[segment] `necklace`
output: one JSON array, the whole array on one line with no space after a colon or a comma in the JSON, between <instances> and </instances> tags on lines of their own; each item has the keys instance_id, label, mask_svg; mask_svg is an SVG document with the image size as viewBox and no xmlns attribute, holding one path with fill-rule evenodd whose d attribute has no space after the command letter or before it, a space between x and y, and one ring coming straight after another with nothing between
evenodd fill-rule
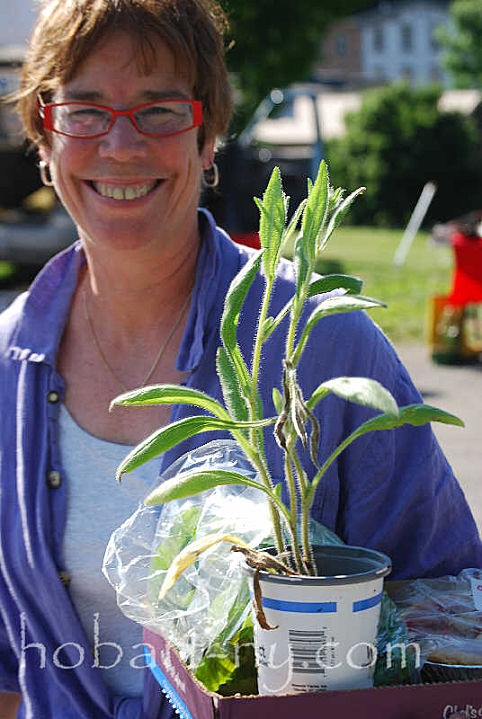
<instances>
[{"instance_id":1,"label":"necklace","mask_svg":"<svg viewBox=\"0 0 482 719\"><path fill-rule=\"evenodd\" d=\"M122 387L125 392L129 391L127 387L114 371L110 365L99 343L95 333L88 306L86 289L84 285L82 292L85 318L88 325L92 341L105 367L118 384ZM173 325L166 338L163 340L152 365L140 386L144 387L152 376L169 342L180 323L190 300L192 292L192 289L188 294L184 303Z\"/></svg>"}]
</instances>

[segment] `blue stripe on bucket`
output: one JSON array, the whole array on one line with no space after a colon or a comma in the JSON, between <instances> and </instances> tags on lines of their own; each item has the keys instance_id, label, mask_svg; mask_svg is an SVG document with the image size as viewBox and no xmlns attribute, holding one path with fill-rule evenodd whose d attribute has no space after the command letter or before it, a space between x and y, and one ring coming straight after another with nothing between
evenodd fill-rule
<instances>
[{"instance_id":1,"label":"blue stripe on bucket","mask_svg":"<svg viewBox=\"0 0 482 719\"><path fill-rule=\"evenodd\" d=\"M299 602L279 600L263 597L262 602L263 606L270 609L288 612L299 613L337 613L337 602Z\"/></svg>"},{"instance_id":2,"label":"blue stripe on bucket","mask_svg":"<svg viewBox=\"0 0 482 719\"><path fill-rule=\"evenodd\" d=\"M182 719L194 719L187 706L181 698L170 682L167 677L155 661L153 657L146 646L144 646L144 654L147 665L172 705Z\"/></svg>"},{"instance_id":3,"label":"blue stripe on bucket","mask_svg":"<svg viewBox=\"0 0 482 719\"><path fill-rule=\"evenodd\" d=\"M381 602L382 598L382 592L374 596L364 600L360 600L353 603L353 607L352 612L359 612L377 606Z\"/></svg>"}]
</instances>

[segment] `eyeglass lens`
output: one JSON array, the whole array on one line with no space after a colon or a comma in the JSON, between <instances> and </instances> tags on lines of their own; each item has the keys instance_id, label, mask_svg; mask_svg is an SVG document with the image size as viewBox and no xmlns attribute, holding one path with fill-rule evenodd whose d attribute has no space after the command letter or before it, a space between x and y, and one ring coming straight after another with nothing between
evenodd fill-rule
<instances>
[{"instance_id":1,"label":"eyeglass lens","mask_svg":"<svg viewBox=\"0 0 482 719\"><path fill-rule=\"evenodd\" d=\"M193 115L192 106L189 102L179 101L164 101L155 103L150 103L137 109L132 112L138 127L141 131L150 134L168 135L189 129L193 126ZM112 113L108 110L97 107L88 103L76 103L63 104L52 107L52 124L55 131L70 135L83 136L87 137L107 132L111 121Z\"/></svg>"}]
</instances>

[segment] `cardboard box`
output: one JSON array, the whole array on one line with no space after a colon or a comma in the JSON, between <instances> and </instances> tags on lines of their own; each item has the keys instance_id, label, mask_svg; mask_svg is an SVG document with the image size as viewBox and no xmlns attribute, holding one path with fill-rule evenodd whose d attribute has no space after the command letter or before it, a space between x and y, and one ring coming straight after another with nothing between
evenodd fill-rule
<instances>
[{"instance_id":1,"label":"cardboard box","mask_svg":"<svg viewBox=\"0 0 482 719\"><path fill-rule=\"evenodd\" d=\"M335 691L312 694L293 694L281 696L246 697L242 696L224 697L206 690L189 672L180 659L175 649L160 636L146 629L144 633L144 642L153 648L155 656L146 656L152 670L146 672L145 684L144 719L160 719L159 704L162 691L166 694L182 719L278 719L335 717L342 719L446 719L455 711L462 711L468 719L482 718L482 681L416 685L345 691Z\"/></svg>"}]
</instances>

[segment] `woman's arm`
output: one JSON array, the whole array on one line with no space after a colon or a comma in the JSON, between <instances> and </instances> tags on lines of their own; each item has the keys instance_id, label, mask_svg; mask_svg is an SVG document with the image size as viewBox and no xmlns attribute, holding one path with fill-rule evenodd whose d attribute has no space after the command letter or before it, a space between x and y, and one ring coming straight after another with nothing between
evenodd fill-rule
<instances>
[{"instance_id":1,"label":"woman's arm","mask_svg":"<svg viewBox=\"0 0 482 719\"><path fill-rule=\"evenodd\" d=\"M20 695L12 693L5 693L1 692L0 695L0 719L14 719L17 715L17 710L21 699Z\"/></svg>"}]
</instances>

